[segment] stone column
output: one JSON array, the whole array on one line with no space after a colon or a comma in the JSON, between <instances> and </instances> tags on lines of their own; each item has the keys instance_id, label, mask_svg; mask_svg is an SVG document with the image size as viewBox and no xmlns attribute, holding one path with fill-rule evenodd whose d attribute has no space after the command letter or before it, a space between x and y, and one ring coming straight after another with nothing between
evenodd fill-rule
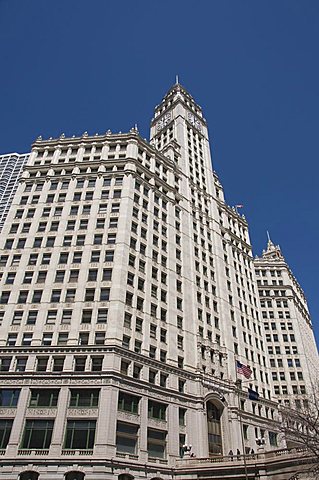
<instances>
[{"instance_id":1,"label":"stone column","mask_svg":"<svg viewBox=\"0 0 319 480\"><path fill-rule=\"evenodd\" d=\"M140 430L139 434L140 454L140 461L143 462L147 462L148 458L147 439L148 412L148 399L144 397L142 397L140 401Z\"/></svg>"},{"instance_id":2,"label":"stone column","mask_svg":"<svg viewBox=\"0 0 319 480\"><path fill-rule=\"evenodd\" d=\"M65 430L66 422L66 416L68 405L68 401L69 387L62 387L60 391L57 410L57 414L55 418L54 427L52 435L50 450L50 456L60 456L64 441Z\"/></svg>"},{"instance_id":3,"label":"stone column","mask_svg":"<svg viewBox=\"0 0 319 480\"><path fill-rule=\"evenodd\" d=\"M95 455L107 458L111 458L115 456L116 438L117 407L118 401L118 388L105 386L101 388L99 404L99 414L97 424L97 429L95 441Z\"/></svg>"},{"instance_id":4,"label":"stone column","mask_svg":"<svg viewBox=\"0 0 319 480\"><path fill-rule=\"evenodd\" d=\"M9 443L7 447L7 453L8 457L16 457L18 448L22 438L22 432L27 405L29 393L29 388L24 386L21 390L18 403L18 407L16 410L16 414L13 423L12 430Z\"/></svg>"}]
</instances>

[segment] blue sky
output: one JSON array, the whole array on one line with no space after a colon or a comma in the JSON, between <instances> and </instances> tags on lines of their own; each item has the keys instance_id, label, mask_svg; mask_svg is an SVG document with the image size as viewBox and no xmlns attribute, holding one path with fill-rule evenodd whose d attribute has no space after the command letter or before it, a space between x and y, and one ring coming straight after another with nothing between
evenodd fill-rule
<instances>
[{"instance_id":1,"label":"blue sky","mask_svg":"<svg viewBox=\"0 0 319 480\"><path fill-rule=\"evenodd\" d=\"M248 220L255 254L259 254L266 243L266 230L270 231L274 243L278 243L307 296L318 339L319 337L318 267L319 263L318 160L319 67L318 60L319 32L319 2L315 0L196 0L142 0L113 2L104 0L0 0L0 153L29 151L32 142L40 133L44 137L76 134L85 132L126 131L137 122L143 136L148 138L149 123L154 107L173 83L177 72L181 81L203 108L209 126L214 166L224 186L227 200L232 205L242 202Z\"/></svg>"}]
</instances>

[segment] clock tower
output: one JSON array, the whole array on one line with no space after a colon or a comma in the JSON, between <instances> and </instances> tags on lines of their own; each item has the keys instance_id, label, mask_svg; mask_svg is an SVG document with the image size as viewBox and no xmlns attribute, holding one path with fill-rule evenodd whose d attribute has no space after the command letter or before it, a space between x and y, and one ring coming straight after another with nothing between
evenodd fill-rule
<instances>
[{"instance_id":1,"label":"clock tower","mask_svg":"<svg viewBox=\"0 0 319 480\"><path fill-rule=\"evenodd\" d=\"M154 118L151 123L150 141L157 149L178 162L178 166L194 185L208 193L213 193L212 166L210 151L207 125L200 106L195 101L182 85L176 83L168 92L164 97L160 104L156 106Z\"/></svg>"}]
</instances>

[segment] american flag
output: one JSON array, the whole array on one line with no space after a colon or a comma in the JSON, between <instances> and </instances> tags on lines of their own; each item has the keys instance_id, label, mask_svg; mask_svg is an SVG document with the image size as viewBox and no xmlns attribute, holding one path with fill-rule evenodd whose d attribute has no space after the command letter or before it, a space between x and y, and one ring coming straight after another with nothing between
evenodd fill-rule
<instances>
[{"instance_id":1,"label":"american flag","mask_svg":"<svg viewBox=\"0 0 319 480\"><path fill-rule=\"evenodd\" d=\"M252 372L251 368L247 365L245 365L238 361L236 361L236 368L238 373L243 375L248 379L251 377L252 373Z\"/></svg>"}]
</instances>

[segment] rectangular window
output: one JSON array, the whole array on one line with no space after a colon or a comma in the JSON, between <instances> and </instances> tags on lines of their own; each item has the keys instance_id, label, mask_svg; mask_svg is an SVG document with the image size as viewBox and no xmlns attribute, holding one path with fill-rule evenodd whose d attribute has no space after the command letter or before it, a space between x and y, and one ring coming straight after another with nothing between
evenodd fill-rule
<instances>
[{"instance_id":1,"label":"rectangular window","mask_svg":"<svg viewBox=\"0 0 319 480\"><path fill-rule=\"evenodd\" d=\"M39 450L44 449L49 449L51 441L54 422L53 420L26 420L24 433L22 441L21 448L26 449L35 449Z\"/></svg>"},{"instance_id":2,"label":"rectangular window","mask_svg":"<svg viewBox=\"0 0 319 480\"><path fill-rule=\"evenodd\" d=\"M138 436L138 432L139 426L122 422L117 422L117 426L116 443L117 451L123 453L135 454L136 452Z\"/></svg>"},{"instance_id":3,"label":"rectangular window","mask_svg":"<svg viewBox=\"0 0 319 480\"><path fill-rule=\"evenodd\" d=\"M53 369L52 367L53 372L62 371L64 366L65 357L54 357L53 360Z\"/></svg>"},{"instance_id":4,"label":"rectangular window","mask_svg":"<svg viewBox=\"0 0 319 480\"><path fill-rule=\"evenodd\" d=\"M16 407L17 405L20 393L20 389L0 389L0 406L3 407Z\"/></svg>"},{"instance_id":5,"label":"rectangular window","mask_svg":"<svg viewBox=\"0 0 319 480\"><path fill-rule=\"evenodd\" d=\"M0 371L5 372L9 371L11 365L12 357L3 357L1 358L0 359Z\"/></svg>"},{"instance_id":6,"label":"rectangular window","mask_svg":"<svg viewBox=\"0 0 319 480\"><path fill-rule=\"evenodd\" d=\"M71 389L70 403L69 406L72 407L85 407L89 408L98 406L100 390L98 389Z\"/></svg>"},{"instance_id":7,"label":"rectangular window","mask_svg":"<svg viewBox=\"0 0 319 480\"><path fill-rule=\"evenodd\" d=\"M118 408L119 410L129 412L134 414L138 414L138 410L140 398L136 396L123 392L119 392L118 404Z\"/></svg>"},{"instance_id":8,"label":"rectangular window","mask_svg":"<svg viewBox=\"0 0 319 480\"><path fill-rule=\"evenodd\" d=\"M68 420L67 423L65 441L64 448L69 449L77 449L82 450L93 449L94 445L95 432L96 426L96 421L90 420Z\"/></svg>"},{"instance_id":9,"label":"rectangular window","mask_svg":"<svg viewBox=\"0 0 319 480\"><path fill-rule=\"evenodd\" d=\"M37 361L36 370L38 372L46 371L47 370L47 366L49 358L50 357L37 357Z\"/></svg>"},{"instance_id":10,"label":"rectangular window","mask_svg":"<svg viewBox=\"0 0 319 480\"><path fill-rule=\"evenodd\" d=\"M98 323L107 323L108 310L106 309L98 309L97 322Z\"/></svg>"},{"instance_id":11,"label":"rectangular window","mask_svg":"<svg viewBox=\"0 0 319 480\"><path fill-rule=\"evenodd\" d=\"M148 418L151 418L159 420L166 421L166 415L167 405L157 402L150 400L148 402Z\"/></svg>"},{"instance_id":12,"label":"rectangular window","mask_svg":"<svg viewBox=\"0 0 319 480\"><path fill-rule=\"evenodd\" d=\"M86 358L87 357L75 357L75 365L74 370L77 371L83 371L85 370Z\"/></svg>"},{"instance_id":13,"label":"rectangular window","mask_svg":"<svg viewBox=\"0 0 319 480\"><path fill-rule=\"evenodd\" d=\"M31 394L29 406L32 407L56 407L57 405L59 393L59 389L31 389Z\"/></svg>"},{"instance_id":14,"label":"rectangular window","mask_svg":"<svg viewBox=\"0 0 319 480\"><path fill-rule=\"evenodd\" d=\"M164 431L157 430L148 428L147 443L147 448L149 457L161 458L165 458L166 452L166 437L167 433Z\"/></svg>"},{"instance_id":15,"label":"rectangular window","mask_svg":"<svg viewBox=\"0 0 319 480\"><path fill-rule=\"evenodd\" d=\"M42 337L42 345L45 346L50 346L52 344L53 334L51 333L44 333Z\"/></svg>"},{"instance_id":16,"label":"rectangular window","mask_svg":"<svg viewBox=\"0 0 319 480\"><path fill-rule=\"evenodd\" d=\"M0 420L0 449L6 449L7 445L8 445L11 432L12 428L13 420Z\"/></svg>"}]
</instances>

